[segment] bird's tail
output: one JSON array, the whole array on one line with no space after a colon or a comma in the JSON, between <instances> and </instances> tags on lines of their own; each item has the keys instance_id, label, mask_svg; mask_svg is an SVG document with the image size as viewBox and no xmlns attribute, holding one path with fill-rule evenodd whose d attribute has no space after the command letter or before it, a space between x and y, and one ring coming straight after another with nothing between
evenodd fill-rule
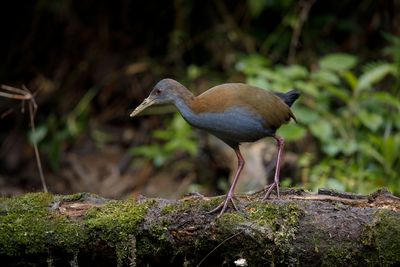
<instances>
[{"instance_id":1,"label":"bird's tail","mask_svg":"<svg viewBox=\"0 0 400 267\"><path fill-rule=\"evenodd\" d=\"M294 89L286 93L274 93L279 97L290 107L291 107L294 102L298 99L300 95L299 91Z\"/></svg>"}]
</instances>

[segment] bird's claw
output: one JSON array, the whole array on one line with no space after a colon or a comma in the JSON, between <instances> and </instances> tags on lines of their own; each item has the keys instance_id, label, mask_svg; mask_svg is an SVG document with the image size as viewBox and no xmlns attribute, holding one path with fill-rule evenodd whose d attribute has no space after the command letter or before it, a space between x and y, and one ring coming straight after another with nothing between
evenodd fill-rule
<instances>
[{"instance_id":1,"label":"bird's claw","mask_svg":"<svg viewBox=\"0 0 400 267\"><path fill-rule=\"evenodd\" d=\"M233 207L235 211L239 211L233 199L233 197L228 196L224 201L215 208L207 213L207 214L211 214L216 212L220 210L221 210L218 216L216 217L220 217L226 210L228 206L229 202L231 202Z\"/></svg>"},{"instance_id":2,"label":"bird's claw","mask_svg":"<svg viewBox=\"0 0 400 267\"><path fill-rule=\"evenodd\" d=\"M262 200L265 201L270 195L273 189L276 188L277 194L277 198L280 198L279 189L279 184L277 182L273 182L272 184L266 186L263 190L263 191L267 191L265 195Z\"/></svg>"}]
</instances>

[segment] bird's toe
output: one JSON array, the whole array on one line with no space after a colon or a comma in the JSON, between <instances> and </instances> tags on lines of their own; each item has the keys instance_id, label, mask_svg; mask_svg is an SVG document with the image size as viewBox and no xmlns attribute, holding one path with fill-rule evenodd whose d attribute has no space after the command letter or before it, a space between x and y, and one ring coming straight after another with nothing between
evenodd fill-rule
<instances>
[{"instance_id":1,"label":"bird's toe","mask_svg":"<svg viewBox=\"0 0 400 267\"><path fill-rule=\"evenodd\" d=\"M264 201L269 198L269 197L271 194L274 188L276 188L277 193L277 197L280 198L279 191L279 187L278 183L274 182L271 184L266 186L263 190L264 191L266 191L266 193L263 198L262 200Z\"/></svg>"},{"instance_id":2,"label":"bird's toe","mask_svg":"<svg viewBox=\"0 0 400 267\"><path fill-rule=\"evenodd\" d=\"M239 211L239 210L236 205L234 201L233 197L227 197L224 201L215 208L207 213L207 214L211 214L220 211L220 212L218 216L219 217L223 214L224 214L229 204L230 203L231 203L233 208L235 211Z\"/></svg>"}]
</instances>

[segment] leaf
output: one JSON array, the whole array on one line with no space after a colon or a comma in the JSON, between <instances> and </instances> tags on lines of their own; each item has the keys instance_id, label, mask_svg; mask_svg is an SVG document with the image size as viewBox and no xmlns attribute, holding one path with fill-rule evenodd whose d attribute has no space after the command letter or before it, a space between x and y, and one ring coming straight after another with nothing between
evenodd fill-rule
<instances>
[{"instance_id":1,"label":"leaf","mask_svg":"<svg viewBox=\"0 0 400 267\"><path fill-rule=\"evenodd\" d=\"M335 156L340 153L345 154L343 155L349 156L353 154L357 151L357 144L355 140L334 139L329 139L327 145L326 143L323 147L323 151L330 156Z\"/></svg>"},{"instance_id":2,"label":"leaf","mask_svg":"<svg viewBox=\"0 0 400 267\"><path fill-rule=\"evenodd\" d=\"M391 105L392 106L400 111L400 100L393 95L387 92L374 92L373 94L369 93L366 93L361 96L361 99L367 103L369 103L374 106L378 103L379 103L385 106Z\"/></svg>"},{"instance_id":3,"label":"leaf","mask_svg":"<svg viewBox=\"0 0 400 267\"><path fill-rule=\"evenodd\" d=\"M348 156L351 155L357 151L357 146L358 148L357 142L354 140L345 140L341 139L337 141L339 141L339 144L344 155Z\"/></svg>"},{"instance_id":4,"label":"leaf","mask_svg":"<svg viewBox=\"0 0 400 267\"><path fill-rule=\"evenodd\" d=\"M301 91L314 97L317 97L319 94L318 87L313 83L311 82L297 81L294 83L294 87L300 89Z\"/></svg>"},{"instance_id":5,"label":"leaf","mask_svg":"<svg viewBox=\"0 0 400 267\"><path fill-rule=\"evenodd\" d=\"M288 82L287 78L285 76L278 72L268 69L264 69L259 71L259 75L264 77L273 82L277 82L283 84L287 84Z\"/></svg>"},{"instance_id":6,"label":"leaf","mask_svg":"<svg viewBox=\"0 0 400 267\"><path fill-rule=\"evenodd\" d=\"M382 117L380 115L373 113L371 113L365 110L361 110L357 115L363 125L374 132L377 131L384 121Z\"/></svg>"},{"instance_id":7,"label":"leaf","mask_svg":"<svg viewBox=\"0 0 400 267\"><path fill-rule=\"evenodd\" d=\"M194 80L201 76L204 72L204 71L201 67L192 64L187 67L187 75L190 80Z\"/></svg>"},{"instance_id":8,"label":"leaf","mask_svg":"<svg viewBox=\"0 0 400 267\"><path fill-rule=\"evenodd\" d=\"M133 155L138 155L143 156L147 158L152 159L157 155L160 154L160 146L157 144L152 144L150 145L134 147L130 149L130 153Z\"/></svg>"},{"instance_id":9,"label":"leaf","mask_svg":"<svg viewBox=\"0 0 400 267\"><path fill-rule=\"evenodd\" d=\"M400 128L400 116L395 116L394 119L394 123L399 130Z\"/></svg>"},{"instance_id":10,"label":"leaf","mask_svg":"<svg viewBox=\"0 0 400 267\"><path fill-rule=\"evenodd\" d=\"M38 127L37 127L35 132L31 131L28 134L28 139L32 144L36 143L37 144L39 143L46 137L48 130L46 126L47 125L42 125Z\"/></svg>"},{"instance_id":11,"label":"leaf","mask_svg":"<svg viewBox=\"0 0 400 267\"><path fill-rule=\"evenodd\" d=\"M189 132L184 130L190 129L190 127L189 125L183 118L180 114L175 114L175 115L172 122L173 129L178 132L181 131L182 131Z\"/></svg>"},{"instance_id":12,"label":"leaf","mask_svg":"<svg viewBox=\"0 0 400 267\"><path fill-rule=\"evenodd\" d=\"M355 76L353 72L349 71L345 71L341 73L342 76L349 85L352 90L354 90L357 86L358 80L356 76Z\"/></svg>"},{"instance_id":13,"label":"leaf","mask_svg":"<svg viewBox=\"0 0 400 267\"><path fill-rule=\"evenodd\" d=\"M296 80L303 79L307 78L309 74L308 70L304 67L300 65L289 65L291 66L280 67L276 70L284 76L291 80Z\"/></svg>"},{"instance_id":14,"label":"leaf","mask_svg":"<svg viewBox=\"0 0 400 267\"><path fill-rule=\"evenodd\" d=\"M387 63L376 66L365 72L360 76L358 84L356 90L361 90L370 88L372 85L380 81L386 76L390 74L395 75L396 75L396 69L394 65L392 64Z\"/></svg>"},{"instance_id":15,"label":"leaf","mask_svg":"<svg viewBox=\"0 0 400 267\"><path fill-rule=\"evenodd\" d=\"M350 96L348 92L349 91L342 87L330 86L329 85L325 87L327 91L331 93L334 96L338 98L344 102L346 103L350 100Z\"/></svg>"},{"instance_id":16,"label":"leaf","mask_svg":"<svg viewBox=\"0 0 400 267\"><path fill-rule=\"evenodd\" d=\"M59 170L60 166L60 161L61 147L61 143L59 142L51 142L48 148L49 157L50 161L51 168L54 170Z\"/></svg>"},{"instance_id":17,"label":"leaf","mask_svg":"<svg viewBox=\"0 0 400 267\"><path fill-rule=\"evenodd\" d=\"M296 117L297 121L307 125L308 124L310 124L318 120L319 119L319 115L316 111L311 109L298 106L297 105L294 109L293 107L293 111Z\"/></svg>"},{"instance_id":18,"label":"leaf","mask_svg":"<svg viewBox=\"0 0 400 267\"><path fill-rule=\"evenodd\" d=\"M357 61L356 57L352 55L341 53L334 53L336 54L331 54L324 57L320 59L319 64L321 68L322 69L334 71L341 71L348 70L352 68L356 65Z\"/></svg>"},{"instance_id":19,"label":"leaf","mask_svg":"<svg viewBox=\"0 0 400 267\"><path fill-rule=\"evenodd\" d=\"M320 120L310 125L310 129L313 135L320 139L321 140L325 141L332 137L333 133L332 125L327 121L325 120Z\"/></svg>"},{"instance_id":20,"label":"leaf","mask_svg":"<svg viewBox=\"0 0 400 267\"><path fill-rule=\"evenodd\" d=\"M338 180L336 179L328 178L327 183L327 187L331 189L343 192L346 189L344 184Z\"/></svg>"},{"instance_id":21,"label":"leaf","mask_svg":"<svg viewBox=\"0 0 400 267\"><path fill-rule=\"evenodd\" d=\"M248 3L250 11L252 17L258 17L261 13L265 7L267 3L267 1L265 0L249 0Z\"/></svg>"},{"instance_id":22,"label":"leaf","mask_svg":"<svg viewBox=\"0 0 400 267\"><path fill-rule=\"evenodd\" d=\"M87 111L90 107L91 102L96 95L97 93L98 92L94 89L89 89L85 94L80 100L71 113L72 114L74 114L74 116L78 116Z\"/></svg>"},{"instance_id":23,"label":"leaf","mask_svg":"<svg viewBox=\"0 0 400 267\"><path fill-rule=\"evenodd\" d=\"M366 142L364 142L359 145L358 149L360 152L365 154L373 158L377 161L382 164L384 163L384 159L383 157L373 146Z\"/></svg>"},{"instance_id":24,"label":"leaf","mask_svg":"<svg viewBox=\"0 0 400 267\"><path fill-rule=\"evenodd\" d=\"M193 140L184 140L182 143L182 145L185 151L189 153L189 154L193 156L197 155L198 151L198 147L197 143L192 141Z\"/></svg>"},{"instance_id":25,"label":"leaf","mask_svg":"<svg viewBox=\"0 0 400 267\"><path fill-rule=\"evenodd\" d=\"M246 74L258 74L258 73L261 69L265 69L270 63L270 62L267 57L258 54L254 54L243 56L242 58L235 66L236 69Z\"/></svg>"},{"instance_id":26,"label":"leaf","mask_svg":"<svg viewBox=\"0 0 400 267\"><path fill-rule=\"evenodd\" d=\"M297 124L292 124L294 123L290 124L289 124L282 127L278 130L279 134L283 136L287 141L296 141L301 139L305 137L306 133L306 129L303 127Z\"/></svg>"},{"instance_id":27,"label":"leaf","mask_svg":"<svg viewBox=\"0 0 400 267\"><path fill-rule=\"evenodd\" d=\"M256 77L252 76L253 77L249 77L246 79L246 83L250 85L258 87L264 89L269 89L271 86L267 79L263 77L257 76Z\"/></svg>"},{"instance_id":28,"label":"leaf","mask_svg":"<svg viewBox=\"0 0 400 267\"><path fill-rule=\"evenodd\" d=\"M165 141L170 139L173 138L174 134L171 130L167 129L164 129L160 130L154 130L152 134L152 136L161 140L165 140Z\"/></svg>"},{"instance_id":29,"label":"leaf","mask_svg":"<svg viewBox=\"0 0 400 267\"><path fill-rule=\"evenodd\" d=\"M393 166L393 164L398 157L398 152L400 148L400 141L399 143L400 138L396 138L396 137L400 137L400 135L395 135L397 136L389 136L383 140L382 144L381 145L382 156L384 157L386 165L389 168Z\"/></svg>"},{"instance_id":30,"label":"leaf","mask_svg":"<svg viewBox=\"0 0 400 267\"><path fill-rule=\"evenodd\" d=\"M334 156L340 153L340 148L336 143L330 142L332 143L325 144L322 148L323 152L330 156Z\"/></svg>"},{"instance_id":31,"label":"leaf","mask_svg":"<svg viewBox=\"0 0 400 267\"><path fill-rule=\"evenodd\" d=\"M333 72L328 70L320 70L320 71L313 73L312 78L315 81L324 84L324 85L329 84L336 85L340 84L340 80L338 76Z\"/></svg>"}]
</instances>

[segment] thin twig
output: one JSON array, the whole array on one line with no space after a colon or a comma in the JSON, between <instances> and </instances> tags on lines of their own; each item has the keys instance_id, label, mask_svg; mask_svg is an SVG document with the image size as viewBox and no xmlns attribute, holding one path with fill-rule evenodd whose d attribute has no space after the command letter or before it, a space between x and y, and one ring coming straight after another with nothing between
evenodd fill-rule
<instances>
[{"instance_id":1,"label":"thin twig","mask_svg":"<svg viewBox=\"0 0 400 267\"><path fill-rule=\"evenodd\" d=\"M1 112L0 119L2 119L4 118L13 112L14 110L14 108L9 108L9 109L2 113Z\"/></svg>"},{"instance_id":2,"label":"thin twig","mask_svg":"<svg viewBox=\"0 0 400 267\"><path fill-rule=\"evenodd\" d=\"M22 100L26 100L30 99L30 96L28 95L21 95L13 94L2 92L0 92L0 96L12 99ZM3 86L2 88L4 89Z\"/></svg>"},{"instance_id":3,"label":"thin twig","mask_svg":"<svg viewBox=\"0 0 400 267\"><path fill-rule=\"evenodd\" d=\"M4 90L12 92L20 95L25 96L25 99L31 99L32 95L30 91L26 91L22 89L13 87L6 85L1 85L1 88ZM25 89L27 88L25 87L24 87Z\"/></svg>"},{"instance_id":4,"label":"thin twig","mask_svg":"<svg viewBox=\"0 0 400 267\"><path fill-rule=\"evenodd\" d=\"M40 177L44 192L48 192L48 191L42 168L40 156L35 138L33 138L32 142L33 144L36 160ZM35 136L35 128L34 117L34 113L36 113L37 108L33 108L35 107L33 103L34 102L29 102L29 111L31 127L33 133Z\"/></svg>"},{"instance_id":5,"label":"thin twig","mask_svg":"<svg viewBox=\"0 0 400 267\"><path fill-rule=\"evenodd\" d=\"M301 10L299 15L299 19L297 24L294 26L294 30L293 31L290 45L288 59L288 63L290 64L294 63L294 61L296 53L296 49L298 45L302 29L304 24L308 17L308 15L312 6L316 1L317 0L304 0L298 3Z\"/></svg>"},{"instance_id":6,"label":"thin twig","mask_svg":"<svg viewBox=\"0 0 400 267\"><path fill-rule=\"evenodd\" d=\"M244 232L244 230L242 230L237 233L229 237L224 240L219 244L204 257L196 266L199 267L208 257L209 256L221 246L228 241L233 238Z\"/></svg>"},{"instance_id":7,"label":"thin twig","mask_svg":"<svg viewBox=\"0 0 400 267\"><path fill-rule=\"evenodd\" d=\"M22 101L21 110L23 113L25 110L25 101L28 100L30 122L31 128L33 135L36 133L35 128L34 118L37 110L37 104L34 97L35 94L32 94L24 85L22 89L5 85L1 85L1 89L12 93L0 92L0 96L11 99L16 99ZM36 140L32 140L37 165L41 181L44 193L48 191L42 168L40 156Z\"/></svg>"}]
</instances>

